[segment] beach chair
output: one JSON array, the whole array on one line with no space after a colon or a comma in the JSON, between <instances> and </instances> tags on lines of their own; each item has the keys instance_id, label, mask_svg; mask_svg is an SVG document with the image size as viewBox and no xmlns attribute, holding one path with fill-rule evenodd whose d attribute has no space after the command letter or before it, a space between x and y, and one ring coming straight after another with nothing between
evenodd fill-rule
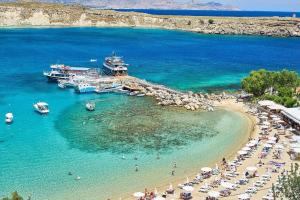
<instances>
[{"instance_id":1,"label":"beach chair","mask_svg":"<svg viewBox=\"0 0 300 200\"><path fill-rule=\"evenodd\" d=\"M266 183L263 181L258 181L260 180L256 181L253 185L256 187L264 187L262 186Z\"/></svg>"}]
</instances>

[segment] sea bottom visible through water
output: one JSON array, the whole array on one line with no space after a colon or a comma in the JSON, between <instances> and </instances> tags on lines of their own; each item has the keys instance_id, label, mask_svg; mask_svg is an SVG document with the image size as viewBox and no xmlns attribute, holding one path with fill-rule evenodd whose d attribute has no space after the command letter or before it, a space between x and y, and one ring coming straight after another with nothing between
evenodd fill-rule
<instances>
[{"instance_id":1,"label":"sea bottom visible through water","mask_svg":"<svg viewBox=\"0 0 300 200\"><path fill-rule=\"evenodd\" d=\"M90 166L88 159L84 161L88 167L80 170L86 173L78 183L72 183L82 185L75 192L73 186L70 194L64 194L66 199L76 194L85 199L91 194L97 194L93 199L116 198L120 196L126 197L137 191L143 191L145 187L150 188L158 187L178 180L195 172L205 165L211 164L237 148L240 144L248 138L247 131L248 124L246 117L237 113L218 108L215 112L188 111L182 108L172 107L163 107L156 105L154 100L149 97L133 97L121 95L107 94L95 99L97 109L93 112L85 111L84 102L77 103L64 109L55 122L55 128L66 140L70 148L79 150L83 153L96 156ZM175 162L178 166L175 176L170 175ZM138 165L138 172L134 171ZM88 191L82 191L83 187Z\"/></svg>"},{"instance_id":2,"label":"sea bottom visible through water","mask_svg":"<svg viewBox=\"0 0 300 200\"><path fill-rule=\"evenodd\" d=\"M221 120L222 116L220 112L210 113L210 116L214 116L214 120L205 117L203 113L187 111L186 109L177 107L163 107L155 104L155 101L150 97L145 98L137 97L126 97L118 95L96 100L98 108L95 112L86 113L83 106L74 106L66 109L56 122L56 127L59 131L70 143L72 147L85 151L91 152L98 151L108 151L114 153L131 153L136 151L164 153L176 149L181 148L190 143L200 141L208 137L213 137L221 132L215 126L215 121Z\"/></svg>"},{"instance_id":3,"label":"sea bottom visible through water","mask_svg":"<svg viewBox=\"0 0 300 200\"><path fill-rule=\"evenodd\" d=\"M286 38L251 36L194 34L189 32L133 28L61 28L15 29L0 29L0 114L3 121L6 112L14 112L14 123L10 125L0 122L0 199L16 190L26 199L30 193L33 200L72 200L76 199L85 200L119 199L119 197L132 196L132 192L143 191L145 187L150 189L171 183L175 185L177 180L196 173L202 167L207 165L212 166L230 152L236 152L247 138L248 119L239 113L219 108L214 112L188 112L181 108L157 106L154 99L146 97L135 97L113 94L77 94L72 90L60 90L56 84L49 84L42 74L51 64L58 63L74 66L101 67L104 58L114 51L130 65L128 69L130 75L186 92L190 90L196 92L239 88L241 79L251 71L263 68L270 70L280 70L284 67L299 72L300 42L299 38ZM32 104L38 101L46 101L50 107L50 115L44 116L35 113ZM96 100L96 112L85 111L85 103L92 99ZM170 175L175 161L177 165L175 176ZM89 59L97 59L99 62L91 63ZM134 171L137 164L140 171ZM78 175L81 179L75 180Z\"/></svg>"}]
</instances>

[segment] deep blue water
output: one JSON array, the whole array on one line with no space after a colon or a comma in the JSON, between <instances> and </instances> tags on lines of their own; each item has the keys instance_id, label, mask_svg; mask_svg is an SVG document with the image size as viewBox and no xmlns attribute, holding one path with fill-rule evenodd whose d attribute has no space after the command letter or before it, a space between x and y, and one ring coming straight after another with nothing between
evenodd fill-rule
<instances>
[{"instance_id":1,"label":"deep blue water","mask_svg":"<svg viewBox=\"0 0 300 200\"><path fill-rule=\"evenodd\" d=\"M287 17L292 17L294 13L296 14L296 17L300 17L300 12L289 12L271 11L225 11L205 10L175 10L145 9L117 9L118 11L133 12L140 12L149 14L164 15L170 15L191 16L216 16L237 17Z\"/></svg>"},{"instance_id":2,"label":"deep blue water","mask_svg":"<svg viewBox=\"0 0 300 200\"><path fill-rule=\"evenodd\" d=\"M238 138L244 134L244 121L238 114L222 111L208 114L194 113L177 115L170 111L166 112L159 108L151 110L151 103L145 98L140 99L119 95L79 95L70 90L61 90L54 84L49 84L42 75L42 71L48 69L50 64L60 62L76 66L101 66L102 59L114 50L130 64L129 74L178 89L195 91L238 88L241 79L254 69L265 68L275 70L286 68L300 72L300 38L279 38L248 36L205 35L185 32L154 29L117 28L38 28L34 29L0 29L0 115L4 121L5 113L11 111L15 116L15 122L9 126L0 122L0 198L17 189L25 196L33 194L34 199L106 199L115 195L116 184L120 193L130 194L135 191L143 190L145 186L154 186L159 181L167 183L179 177L184 177L189 169L205 165L213 158L219 158L221 152L231 147L240 148L235 144L243 144ZM156 160L156 151L139 152L140 173L135 173L133 155L126 155L127 160L120 161L120 155L116 154L122 146L119 140L113 137L102 138L110 133L98 133L93 131L114 131L115 135L120 131L137 134L140 132L129 126L133 124L143 130L144 136L139 137L152 145L143 144L145 149L160 147L164 149L169 141L185 146L161 155L161 160ZM40 100L49 102L51 112L48 116L41 116L33 111L32 104ZM97 99L97 112L88 114L84 108L85 100ZM191 123L188 140L169 137L180 137L185 126L176 127L180 122ZM170 177L170 167L175 159L180 166L175 177ZM194 130L209 130L213 132L211 137L205 137L200 131L198 135ZM124 149L131 150L135 153L137 142L131 141L135 148L129 145ZM97 58L99 63L89 63L90 58ZM73 180L76 175L83 177L80 181ZM158 138L162 140L160 144L153 143ZM67 176L68 171L72 171L75 176ZM143 110L143 105L148 105L147 112ZM195 144L189 146L191 140L195 140ZM146 133L152 133L151 137L147 137ZM136 137L126 137L130 141ZM139 106L135 109L135 100ZM154 115L156 120L150 120ZM115 148L112 144L120 146ZM150 121L152 125L145 123ZM211 146L215 147L212 151Z\"/></svg>"}]
</instances>

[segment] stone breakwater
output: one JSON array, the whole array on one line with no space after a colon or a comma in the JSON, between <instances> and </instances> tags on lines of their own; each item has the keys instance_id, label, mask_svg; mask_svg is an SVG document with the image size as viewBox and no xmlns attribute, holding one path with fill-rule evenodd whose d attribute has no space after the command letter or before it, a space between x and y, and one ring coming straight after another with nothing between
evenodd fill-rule
<instances>
[{"instance_id":1,"label":"stone breakwater","mask_svg":"<svg viewBox=\"0 0 300 200\"><path fill-rule=\"evenodd\" d=\"M213 111L214 109L214 102L223 100L225 99L234 98L234 96L223 93L218 95L214 94L193 93L192 91L186 92L182 92L174 90L162 85L155 84L130 76L120 77L120 83L126 88L132 91L136 92L136 94L145 94L146 96L150 96L156 99L158 105L165 106L172 106L183 107L187 109L192 111L200 109L202 110Z\"/></svg>"},{"instance_id":2,"label":"stone breakwater","mask_svg":"<svg viewBox=\"0 0 300 200\"><path fill-rule=\"evenodd\" d=\"M228 34L251 35L255 35L278 36L287 37L291 36L300 37L300 19L294 18L264 17L239 18L237 17L213 17L191 16L169 16L153 15L131 12L120 12L108 10L100 10L88 8L80 6L76 6L56 4L30 3L0 3L0 26L4 27L11 26L84 26L107 27L136 27L157 28L181 30L209 34Z\"/></svg>"}]
</instances>

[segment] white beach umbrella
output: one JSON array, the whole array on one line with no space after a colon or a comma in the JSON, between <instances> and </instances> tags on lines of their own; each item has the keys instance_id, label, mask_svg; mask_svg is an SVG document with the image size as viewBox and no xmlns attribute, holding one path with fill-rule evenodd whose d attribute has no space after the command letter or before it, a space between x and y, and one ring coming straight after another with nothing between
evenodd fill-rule
<instances>
[{"instance_id":1,"label":"white beach umbrella","mask_svg":"<svg viewBox=\"0 0 300 200\"><path fill-rule=\"evenodd\" d=\"M236 163L232 162L229 162L228 165L231 166L236 166Z\"/></svg>"},{"instance_id":2,"label":"white beach umbrella","mask_svg":"<svg viewBox=\"0 0 300 200\"><path fill-rule=\"evenodd\" d=\"M250 166L245 169L248 171L253 172L257 171L257 167L251 166Z\"/></svg>"},{"instance_id":3,"label":"white beach umbrella","mask_svg":"<svg viewBox=\"0 0 300 200\"><path fill-rule=\"evenodd\" d=\"M258 140L252 139L254 140L249 141L249 143L258 144Z\"/></svg>"},{"instance_id":4,"label":"white beach umbrella","mask_svg":"<svg viewBox=\"0 0 300 200\"><path fill-rule=\"evenodd\" d=\"M209 167L203 167L202 169L201 167L201 171L205 173L211 172L213 170Z\"/></svg>"},{"instance_id":5,"label":"white beach umbrella","mask_svg":"<svg viewBox=\"0 0 300 200\"><path fill-rule=\"evenodd\" d=\"M241 150L239 151L238 152L239 155L245 155L249 153L246 151Z\"/></svg>"},{"instance_id":6,"label":"white beach umbrella","mask_svg":"<svg viewBox=\"0 0 300 200\"><path fill-rule=\"evenodd\" d=\"M145 195L145 194L141 192L135 192L133 195L133 196L138 198L146 196Z\"/></svg>"},{"instance_id":7,"label":"white beach umbrella","mask_svg":"<svg viewBox=\"0 0 300 200\"><path fill-rule=\"evenodd\" d=\"M214 198L218 198L220 196L220 192L216 191L209 191L208 194L208 196Z\"/></svg>"},{"instance_id":8,"label":"white beach umbrella","mask_svg":"<svg viewBox=\"0 0 300 200\"><path fill-rule=\"evenodd\" d=\"M270 125L270 122L265 121L264 123L263 121L263 125L268 126Z\"/></svg>"},{"instance_id":9,"label":"white beach umbrella","mask_svg":"<svg viewBox=\"0 0 300 200\"><path fill-rule=\"evenodd\" d=\"M268 129L270 127L266 125L263 125L259 128L264 129Z\"/></svg>"},{"instance_id":10,"label":"white beach umbrella","mask_svg":"<svg viewBox=\"0 0 300 200\"><path fill-rule=\"evenodd\" d=\"M292 132L295 131L295 129L291 127L286 130Z\"/></svg>"},{"instance_id":11,"label":"white beach umbrella","mask_svg":"<svg viewBox=\"0 0 300 200\"><path fill-rule=\"evenodd\" d=\"M270 137L267 139L274 141L278 140L277 139L276 137Z\"/></svg>"},{"instance_id":12,"label":"white beach umbrella","mask_svg":"<svg viewBox=\"0 0 300 200\"><path fill-rule=\"evenodd\" d=\"M164 200L166 199L160 196L156 196L158 197L153 198L153 200Z\"/></svg>"},{"instance_id":13,"label":"white beach umbrella","mask_svg":"<svg viewBox=\"0 0 300 200\"><path fill-rule=\"evenodd\" d=\"M276 122L281 121L281 118L274 118L272 119Z\"/></svg>"},{"instance_id":14,"label":"white beach umbrella","mask_svg":"<svg viewBox=\"0 0 300 200\"><path fill-rule=\"evenodd\" d=\"M278 116L273 114L269 116L273 118L278 118Z\"/></svg>"},{"instance_id":15,"label":"white beach umbrella","mask_svg":"<svg viewBox=\"0 0 300 200\"><path fill-rule=\"evenodd\" d=\"M275 147L277 149L284 149L284 146L281 144L276 144Z\"/></svg>"},{"instance_id":16,"label":"white beach umbrella","mask_svg":"<svg viewBox=\"0 0 300 200\"><path fill-rule=\"evenodd\" d=\"M237 197L239 198L237 199L246 200L250 199L250 196L248 194L244 193L245 194L241 194Z\"/></svg>"},{"instance_id":17,"label":"white beach umbrella","mask_svg":"<svg viewBox=\"0 0 300 200\"><path fill-rule=\"evenodd\" d=\"M191 186L183 186L185 187L181 188L187 192L191 192L195 189Z\"/></svg>"},{"instance_id":18,"label":"white beach umbrella","mask_svg":"<svg viewBox=\"0 0 300 200\"><path fill-rule=\"evenodd\" d=\"M242 151L250 151L252 149L249 147L244 147L243 146Z\"/></svg>"},{"instance_id":19,"label":"white beach umbrella","mask_svg":"<svg viewBox=\"0 0 300 200\"><path fill-rule=\"evenodd\" d=\"M261 199L266 200L273 200L275 199L271 196L265 196Z\"/></svg>"},{"instance_id":20,"label":"white beach umbrella","mask_svg":"<svg viewBox=\"0 0 300 200\"><path fill-rule=\"evenodd\" d=\"M247 143L246 146L247 147L252 147L256 145L255 143L249 142L251 143Z\"/></svg>"},{"instance_id":21,"label":"white beach umbrella","mask_svg":"<svg viewBox=\"0 0 300 200\"><path fill-rule=\"evenodd\" d=\"M264 145L265 148L272 148L272 145L267 143L267 144Z\"/></svg>"},{"instance_id":22,"label":"white beach umbrella","mask_svg":"<svg viewBox=\"0 0 300 200\"><path fill-rule=\"evenodd\" d=\"M227 189L233 189L234 188L234 184L233 184L229 182L221 182L221 186Z\"/></svg>"},{"instance_id":23,"label":"white beach umbrella","mask_svg":"<svg viewBox=\"0 0 300 200\"><path fill-rule=\"evenodd\" d=\"M276 142L272 140L269 140L265 143L271 144L275 144Z\"/></svg>"},{"instance_id":24,"label":"white beach umbrella","mask_svg":"<svg viewBox=\"0 0 300 200\"><path fill-rule=\"evenodd\" d=\"M268 117L266 116L259 116L260 119L268 119Z\"/></svg>"}]
</instances>

